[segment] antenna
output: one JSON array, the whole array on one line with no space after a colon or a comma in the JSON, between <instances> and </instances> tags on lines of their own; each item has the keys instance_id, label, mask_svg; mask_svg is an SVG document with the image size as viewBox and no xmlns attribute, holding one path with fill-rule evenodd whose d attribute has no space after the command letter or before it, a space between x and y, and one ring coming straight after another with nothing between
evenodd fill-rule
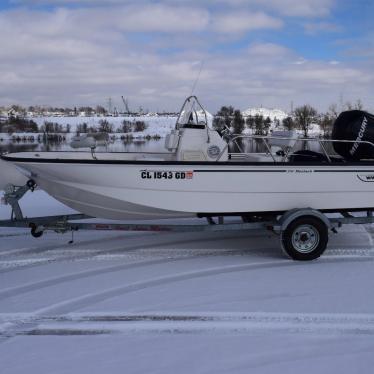
<instances>
[{"instance_id":1,"label":"antenna","mask_svg":"<svg viewBox=\"0 0 374 374\"><path fill-rule=\"evenodd\" d=\"M200 77L204 64L204 61L201 61L201 63L199 71L196 79L192 87L191 93L191 97L196 87Z\"/></svg>"},{"instance_id":2,"label":"antenna","mask_svg":"<svg viewBox=\"0 0 374 374\"><path fill-rule=\"evenodd\" d=\"M110 96L108 99L108 111L111 115L112 111L112 99Z\"/></svg>"}]
</instances>

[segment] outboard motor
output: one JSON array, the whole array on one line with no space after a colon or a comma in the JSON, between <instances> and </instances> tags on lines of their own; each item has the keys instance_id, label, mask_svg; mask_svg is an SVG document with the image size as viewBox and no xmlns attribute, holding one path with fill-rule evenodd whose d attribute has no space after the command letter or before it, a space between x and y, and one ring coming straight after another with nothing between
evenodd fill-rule
<instances>
[{"instance_id":1,"label":"outboard motor","mask_svg":"<svg viewBox=\"0 0 374 374\"><path fill-rule=\"evenodd\" d=\"M342 112L336 120L333 127L332 136L332 140L349 140L354 142L333 142L333 146L336 153L348 160L374 159L374 146L360 142L365 141L374 143L374 115L360 110L352 110L343 112Z\"/></svg>"}]
</instances>

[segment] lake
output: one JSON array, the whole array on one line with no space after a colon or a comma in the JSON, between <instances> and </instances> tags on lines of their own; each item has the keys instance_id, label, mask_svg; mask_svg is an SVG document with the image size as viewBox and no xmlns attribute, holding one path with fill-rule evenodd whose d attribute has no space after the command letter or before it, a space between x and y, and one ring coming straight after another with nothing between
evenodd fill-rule
<instances>
[{"instance_id":1,"label":"lake","mask_svg":"<svg viewBox=\"0 0 374 374\"><path fill-rule=\"evenodd\" d=\"M144 139L122 140L118 139L109 143L107 146L99 146L96 148L96 152L162 152L166 151L164 147L165 139L161 138L162 139L152 139L148 140ZM42 151L77 151L77 149L72 148L69 141L61 142L40 142L36 141L32 142L28 141L4 141L0 143L0 153L11 152ZM89 152L88 148L86 152ZM85 149L80 149L81 151Z\"/></svg>"}]
</instances>

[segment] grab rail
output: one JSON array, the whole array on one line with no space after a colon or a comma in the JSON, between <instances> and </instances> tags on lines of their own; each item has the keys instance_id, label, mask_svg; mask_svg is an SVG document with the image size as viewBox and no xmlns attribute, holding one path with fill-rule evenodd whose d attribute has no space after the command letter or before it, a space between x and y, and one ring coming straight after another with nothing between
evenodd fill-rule
<instances>
[{"instance_id":1,"label":"grab rail","mask_svg":"<svg viewBox=\"0 0 374 374\"><path fill-rule=\"evenodd\" d=\"M272 136L250 135L237 135L230 139L230 141L235 143L237 147L241 150L241 148L237 142L238 139L242 139L261 140L267 151L275 164L277 162L271 150L271 146L269 145L268 140L274 139L279 140L285 140L299 142L318 142L322 151L324 155L330 163L332 162L331 158L327 152L324 144L329 143L358 143L359 145L364 144L371 145L374 149L374 143L368 141L356 140L340 140L332 139L310 138L300 138L284 137ZM226 145L217 157L216 162L220 161L221 158L225 153L229 146L229 142ZM283 157L283 161L287 158L294 146L289 148ZM249 153L242 152L238 154L251 154Z\"/></svg>"}]
</instances>

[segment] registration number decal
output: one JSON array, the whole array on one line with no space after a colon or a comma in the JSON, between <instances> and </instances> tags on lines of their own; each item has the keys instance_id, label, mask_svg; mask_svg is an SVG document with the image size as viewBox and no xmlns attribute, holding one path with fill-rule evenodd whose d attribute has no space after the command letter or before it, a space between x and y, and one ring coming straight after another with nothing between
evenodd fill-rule
<instances>
[{"instance_id":1,"label":"registration number decal","mask_svg":"<svg viewBox=\"0 0 374 374\"><path fill-rule=\"evenodd\" d=\"M180 180L193 179L193 171L157 171L141 170L140 175L142 179L173 179Z\"/></svg>"}]
</instances>

